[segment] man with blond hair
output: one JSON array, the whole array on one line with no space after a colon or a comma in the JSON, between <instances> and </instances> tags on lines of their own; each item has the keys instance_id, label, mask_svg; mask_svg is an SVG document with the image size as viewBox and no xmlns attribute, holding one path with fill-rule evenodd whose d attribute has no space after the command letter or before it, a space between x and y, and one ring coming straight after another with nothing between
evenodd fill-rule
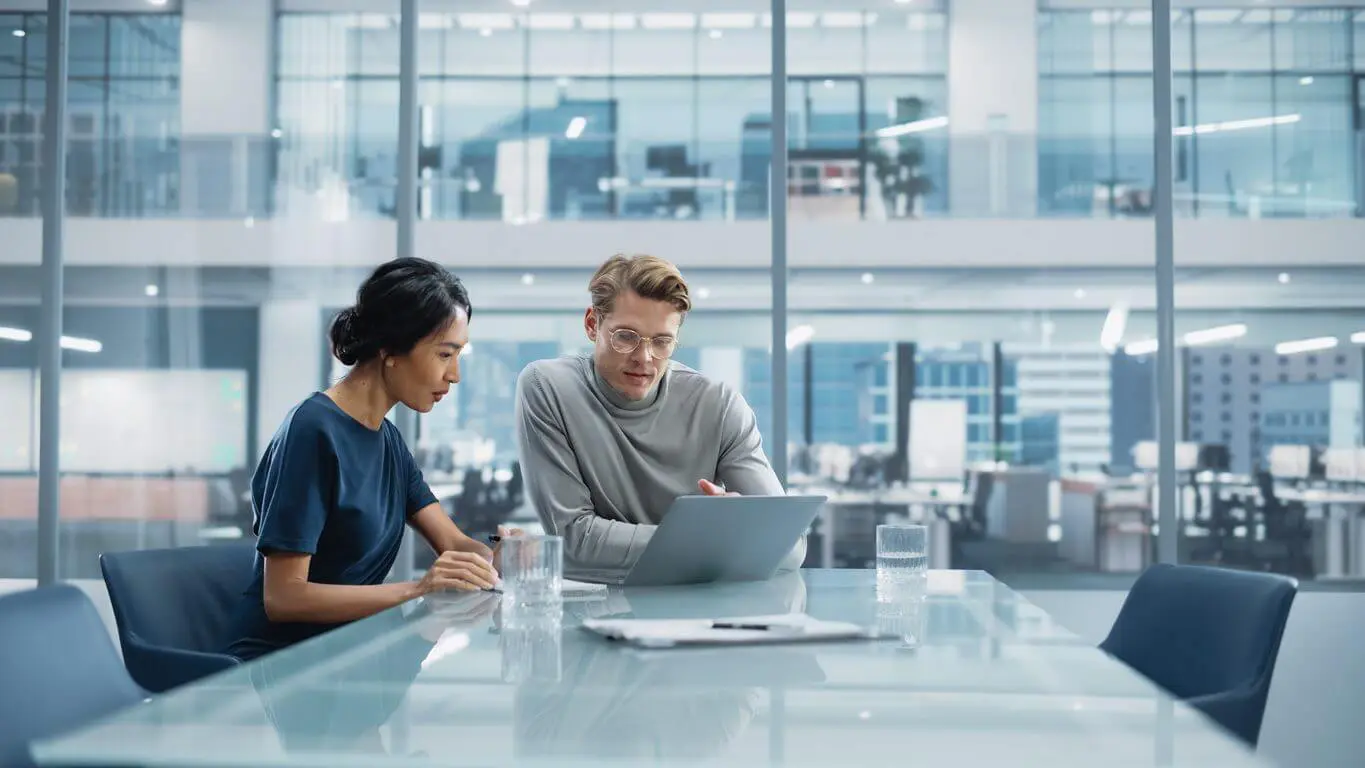
<instances>
[{"instance_id":1,"label":"man with blond hair","mask_svg":"<svg viewBox=\"0 0 1365 768\"><path fill-rule=\"evenodd\" d=\"M691 300L686 282L674 264L657 257L616 255L603 264L590 281L591 305L584 314L584 329L593 346L592 353L534 362L521 373L516 400L517 440L529 498L547 530L565 537L565 575L595 581L620 582L633 566L676 497L691 494L783 495L784 491L763 452L754 412L736 390L671 360ZM783 562L782 569L799 568L805 556L804 539Z\"/></svg>"}]
</instances>

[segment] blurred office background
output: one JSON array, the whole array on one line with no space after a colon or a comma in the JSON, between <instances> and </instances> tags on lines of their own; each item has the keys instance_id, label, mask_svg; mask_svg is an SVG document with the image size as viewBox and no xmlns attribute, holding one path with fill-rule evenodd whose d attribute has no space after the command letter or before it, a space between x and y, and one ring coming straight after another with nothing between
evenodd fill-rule
<instances>
[{"instance_id":1,"label":"blurred office background","mask_svg":"<svg viewBox=\"0 0 1365 768\"><path fill-rule=\"evenodd\" d=\"M476 529L526 515L511 434L515 376L531 360L586 348L580 321L590 272L614 251L653 252L681 264L697 300L676 359L740 389L768 435L785 419L791 486L832 495L812 546L810 565L864 566L875 521L903 517L935 521L941 566L986 568L1003 577L1067 586L1138 572L1154 555L1155 394L1151 14L1142 3L1113 0L792 0L787 17L789 170L788 368L773 370L770 230L771 20L762 0L643 0L615 4L568 0L427 0L420 17L418 254L448 264L469 283L477 311L462 385L422 422L413 446L452 515ZM93 578L100 550L194 544L242 535L251 515L243 496L257 457L290 406L342 373L324 346L326 325L370 268L395 254L399 54L398 3L381 0L74 0L72 10L62 449L62 575ZM1365 371L1365 3L1227 2L1178 9L1174 20L1180 559L1270 570L1348 587L1364 575L1362 412ZM42 2L0 0L0 579L30 580L35 574L40 177L46 38ZM787 383L788 412L772 412L776 379Z\"/></svg>"}]
</instances>

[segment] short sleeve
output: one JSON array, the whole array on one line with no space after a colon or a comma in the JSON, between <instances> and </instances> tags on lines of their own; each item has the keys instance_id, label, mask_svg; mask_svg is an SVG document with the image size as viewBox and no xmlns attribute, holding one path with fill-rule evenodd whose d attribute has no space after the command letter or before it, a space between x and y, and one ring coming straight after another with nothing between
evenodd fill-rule
<instances>
[{"instance_id":1,"label":"short sleeve","mask_svg":"<svg viewBox=\"0 0 1365 768\"><path fill-rule=\"evenodd\" d=\"M256 528L258 538L257 549L262 552L286 552L315 554L327 517L327 491L336 472L336 454L325 433L294 414L272 442L267 459L259 470L266 473L259 495Z\"/></svg>"},{"instance_id":2,"label":"short sleeve","mask_svg":"<svg viewBox=\"0 0 1365 768\"><path fill-rule=\"evenodd\" d=\"M424 476L411 452L395 427L393 433L395 437L398 455L401 457L400 466L404 469L407 487L406 496L406 515L411 516L426 507L439 502L433 492L425 481Z\"/></svg>"}]
</instances>

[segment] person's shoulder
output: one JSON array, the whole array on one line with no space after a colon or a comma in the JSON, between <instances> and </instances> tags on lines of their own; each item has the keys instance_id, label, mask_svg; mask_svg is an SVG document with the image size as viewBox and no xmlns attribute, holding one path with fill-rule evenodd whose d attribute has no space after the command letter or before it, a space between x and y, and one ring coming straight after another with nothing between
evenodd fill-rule
<instances>
[{"instance_id":1,"label":"person's shoulder","mask_svg":"<svg viewBox=\"0 0 1365 768\"><path fill-rule=\"evenodd\" d=\"M320 393L315 393L291 408L282 422L276 437L289 439L304 438L323 433L329 433L335 421L334 408L321 400L327 396Z\"/></svg>"},{"instance_id":2,"label":"person's shoulder","mask_svg":"<svg viewBox=\"0 0 1365 768\"><path fill-rule=\"evenodd\" d=\"M726 382L709 377L697 370L676 361L670 361L669 385L675 392L703 402L725 407L737 399L742 401L742 397L737 389Z\"/></svg>"},{"instance_id":3,"label":"person's shoulder","mask_svg":"<svg viewBox=\"0 0 1365 768\"><path fill-rule=\"evenodd\" d=\"M551 358L535 361L526 366L519 375L519 384L524 389L533 387L543 393L547 391L560 392L569 387L581 386L586 380L586 367L588 358L582 355L565 355L555 358Z\"/></svg>"}]
</instances>

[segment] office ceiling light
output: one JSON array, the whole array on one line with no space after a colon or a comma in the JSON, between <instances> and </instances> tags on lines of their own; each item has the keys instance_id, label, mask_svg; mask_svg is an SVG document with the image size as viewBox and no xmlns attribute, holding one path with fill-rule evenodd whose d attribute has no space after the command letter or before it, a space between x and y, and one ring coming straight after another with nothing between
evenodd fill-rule
<instances>
[{"instance_id":1,"label":"office ceiling light","mask_svg":"<svg viewBox=\"0 0 1365 768\"><path fill-rule=\"evenodd\" d=\"M875 280L875 275L870 272L866 272L861 275L860 280L864 285L868 285L872 284Z\"/></svg>"},{"instance_id":2,"label":"office ceiling light","mask_svg":"<svg viewBox=\"0 0 1365 768\"><path fill-rule=\"evenodd\" d=\"M154 7L163 7L167 5L168 0L147 0L148 4Z\"/></svg>"},{"instance_id":3,"label":"office ceiling light","mask_svg":"<svg viewBox=\"0 0 1365 768\"><path fill-rule=\"evenodd\" d=\"M580 26L586 30L629 30L636 28L637 22L635 15L624 13L608 14L604 12L594 14L584 14L579 17Z\"/></svg>"},{"instance_id":4,"label":"office ceiling light","mask_svg":"<svg viewBox=\"0 0 1365 768\"><path fill-rule=\"evenodd\" d=\"M1073 293L1074 298L1079 299L1084 299L1086 296L1086 291L1082 288L1077 288Z\"/></svg>"},{"instance_id":5,"label":"office ceiling light","mask_svg":"<svg viewBox=\"0 0 1365 768\"><path fill-rule=\"evenodd\" d=\"M722 30L718 29L712 29L708 32L710 39L716 40L722 38L723 34Z\"/></svg>"},{"instance_id":6,"label":"office ceiling light","mask_svg":"<svg viewBox=\"0 0 1365 768\"><path fill-rule=\"evenodd\" d=\"M1131 26L1151 26L1152 22L1152 12L1149 10L1133 10L1125 13L1123 17L1123 24Z\"/></svg>"},{"instance_id":7,"label":"office ceiling light","mask_svg":"<svg viewBox=\"0 0 1365 768\"><path fill-rule=\"evenodd\" d=\"M1151 354L1157 351L1159 347L1159 342L1155 339L1147 339L1130 343L1123 348L1127 355L1136 357Z\"/></svg>"},{"instance_id":8,"label":"office ceiling light","mask_svg":"<svg viewBox=\"0 0 1365 768\"><path fill-rule=\"evenodd\" d=\"M567 31L575 28L575 17L571 14L549 13L533 13L526 16L525 21L528 28L535 30Z\"/></svg>"},{"instance_id":9,"label":"office ceiling light","mask_svg":"<svg viewBox=\"0 0 1365 768\"><path fill-rule=\"evenodd\" d=\"M818 17L817 14L808 12L788 12L786 15L786 24L788 28L810 28L815 26ZM763 26L771 28L772 22L771 14L763 14L762 21Z\"/></svg>"},{"instance_id":10,"label":"office ceiling light","mask_svg":"<svg viewBox=\"0 0 1365 768\"><path fill-rule=\"evenodd\" d=\"M876 136L883 138L891 138L943 128L949 126L949 117L942 116L893 125L875 131Z\"/></svg>"},{"instance_id":11,"label":"office ceiling light","mask_svg":"<svg viewBox=\"0 0 1365 768\"><path fill-rule=\"evenodd\" d=\"M1243 324L1231 324L1187 333L1183 336L1183 340L1186 345L1193 346L1205 345L1233 340L1245 336L1247 332L1247 326Z\"/></svg>"},{"instance_id":12,"label":"office ceiling light","mask_svg":"<svg viewBox=\"0 0 1365 768\"><path fill-rule=\"evenodd\" d=\"M1126 330L1126 324L1128 319L1129 309L1127 305L1122 303L1116 303L1108 312L1100 334L1100 345L1108 353L1112 354L1117 351Z\"/></svg>"},{"instance_id":13,"label":"office ceiling light","mask_svg":"<svg viewBox=\"0 0 1365 768\"><path fill-rule=\"evenodd\" d=\"M531 273L526 273L521 276L521 281L522 285L527 286L533 285L535 281L535 276Z\"/></svg>"},{"instance_id":14,"label":"office ceiling light","mask_svg":"<svg viewBox=\"0 0 1365 768\"><path fill-rule=\"evenodd\" d=\"M1229 24L1238 20L1242 15L1244 11L1233 9L1212 9L1208 10L1195 10L1195 19L1196 23L1220 24Z\"/></svg>"},{"instance_id":15,"label":"office ceiling light","mask_svg":"<svg viewBox=\"0 0 1365 768\"><path fill-rule=\"evenodd\" d=\"M455 19L451 16L447 14L435 13L419 13L418 22L419 29L426 30L445 30L452 29L455 25Z\"/></svg>"},{"instance_id":16,"label":"office ceiling light","mask_svg":"<svg viewBox=\"0 0 1365 768\"><path fill-rule=\"evenodd\" d=\"M865 25L870 26L875 23L876 14L857 12L829 12L821 15L821 25L827 28L860 28Z\"/></svg>"},{"instance_id":17,"label":"office ceiling light","mask_svg":"<svg viewBox=\"0 0 1365 768\"><path fill-rule=\"evenodd\" d=\"M1312 76L1304 76L1299 79L1299 84L1303 86L1313 85L1314 79Z\"/></svg>"},{"instance_id":18,"label":"office ceiling light","mask_svg":"<svg viewBox=\"0 0 1365 768\"><path fill-rule=\"evenodd\" d=\"M1122 12L1114 10L1095 10L1091 12L1091 21L1093 25L1108 25L1116 22L1122 17Z\"/></svg>"},{"instance_id":19,"label":"office ceiling light","mask_svg":"<svg viewBox=\"0 0 1365 768\"><path fill-rule=\"evenodd\" d=\"M468 356L472 354L473 348L473 342L467 342L461 349L459 355L462 357Z\"/></svg>"},{"instance_id":20,"label":"office ceiling light","mask_svg":"<svg viewBox=\"0 0 1365 768\"><path fill-rule=\"evenodd\" d=\"M570 120L565 132L565 137L569 139L578 139L583 133L587 124L587 118L580 116L575 116Z\"/></svg>"},{"instance_id":21,"label":"office ceiling light","mask_svg":"<svg viewBox=\"0 0 1365 768\"><path fill-rule=\"evenodd\" d=\"M282 130L278 128L271 130L271 137L277 139L282 138L283 134Z\"/></svg>"},{"instance_id":22,"label":"office ceiling light","mask_svg":"<svg viewBox=\"0 0 1365 768\"><path fill-rule=\"evenodd\" d=\"M704 13L701 17L701 26L710 29L751 29L758 25L758 14L746 13Z\"/></svg>"},{"instance_id":23,"label":"office ceiling light","mask_svg":"<svg viewBox=\"0 0 1365 768\"><path fill-rule=\"evenodd\" d=\"M12 35L17 38L24 38L26 35L26 31L22 29L12 29Z\"/></svg>"},{"instance_id":24,"label":"office ceiling light","mask_svg":"<svg viewBox=\"0 0 1365 768\"><path fill-rule=\"evenodd\" d=\"M62 336L60 343L61 347L69 350L93 353L98 353L102 351L102 343L96 340L79 337L66 336Z\"/></svg>"},{"instance_id":25,"label":"office ceiling light","mask_svg":"<svg viewBox=\"0 0 1365 768\"><path fill-rule=\"evenodd\" d=\"M1275 346L1275 354L1280 355L1290 355L1308 352L1326 350L1334 348L1338 345L1339 341L1336 337L1317 337L1313 338L1292 341L1282 342Z\"/></svg>"},{"instance_id":26,"label":"office ceiling light","mask_svg":"<svg viewBox=\"0 0 1365 768\"><path fill-rule=\"evenodd\" d=\"M490 28L483 28L479 30L479 34L483 37L489 37L493 34L493 30Z\"/></svg>"},{"instance_id":27,"label":"office ceiling light","mask_svg":"<svg viewBox=\"0 0 1365 768\"><path fill-rule=\"evenodd\" d=\"M0 339L19 342L29 342L32 338L32 332L23 329L10 327L0 326Z\"/></svg>"},{"instance_id":28,"label":"office ceiling light","mask_svg":"<svg viewBox=\"0 0 1365 768\"><path fill-rule=\"evenodd\" d=\"M1193 126L1180 126L1175 128L1173 132L1176 136L1200 135L1212 133L1253 129L1295 123L1299 122L1302 118L1300 114L1295 113L1270 117L1248 119L1201 124Z\"/></svg>"},{"instance_id":29,"label":"office ceiling light","mask_svg":"<svg viewBox=\"0 0 1365 768\"><path fill-rule=\"evenodd\" d=\"M708 299L711 295L710 288L702 287L697 290L697 295L699 299L704 300Z\"/></svg>"},{"instance_id":30,"label":"office ceiling light","mask_svg":"<svg viewBox=\"0 0 1365 768\"><path fill-rule=\"evenodd\" d=\"M645 13L640 16L641 25L646 29L661 30L695 29L697 23L697 17L690 13Z\"/></svg>"},{"instance_id":31,"label":"office ceiling light","mask_svg":"<svg viewBox=\"0 0 1365 768\"><path fill-rule=\"evenodd\" d=\"M492 30L509 30L515 28L515 18L509 14L459 14L455 17L460 27L467 29Z\"/></svg>"},{"instance_id":32,"label":"office ceiling light","mask_svg":"<svg viewBox=\"0 0 1365 768\"><path fill-rule=\"evenodd\" d=\"M1280 272L1277 279L1280 284L1287 284L1291 281L1291 277L1289 273L1285 272Z\"/></svg>"},{"instance_id":33,"label":"office ceiling light","mask_svg":"<svg viewBox=\"0 0 1365 768\"><path fill-rule=\"evenodd\" d=\"M1353 333L1350 337L1350 341L1354 344L1365 344L1365 331Z\"/></svg>"},{"instance_id":34,"label":"office ceiling light","mask_svg":"<svg viewBox=\"0 0 1365 768\"><path fill-rule=\"evenodd\" d=\"M791 329L787 334L786 339L786 346L788 350L792 350L811 341L815 333L814 328L809 325L801 325Z\"/></svg>"},{"instance_id":35,"label":"office ceiling light","mask_svg":"<svg viewBox=\"0 0 1365 768\"><path fill-rule=\"evenodd\" d=\"M159 286L155 284L147 284L144 289L144 292L147 297L157 297L159 294Z\"/></svg>"},{"instance_id":36,"label":"office ceiling light","mask_svg":"<svg viewBox=\"0 0 1365 768\"><path fill-rule=\"evenodd\" d=\"M527 7L531 4L531 0L511 0L512 5L519 7Z\"/></svg>"}]
</instances>

